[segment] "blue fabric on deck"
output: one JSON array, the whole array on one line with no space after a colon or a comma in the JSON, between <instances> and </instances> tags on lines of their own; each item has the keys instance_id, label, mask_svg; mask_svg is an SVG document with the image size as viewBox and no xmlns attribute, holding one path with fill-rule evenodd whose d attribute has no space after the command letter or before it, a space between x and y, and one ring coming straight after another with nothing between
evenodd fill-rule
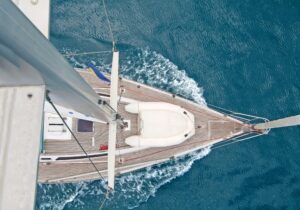
<instances>
[{"instance_id":1,"label":"blue fabric on deck","mask_svg":"<svg viewBox=\"0 0 300 210\"><path fill-rule=\"evenodd\" d=\"M98 68L97 70L97 67L91 63L89 63L88 66L89 67L92 69L99 79L100 79L109 83L110 83L110 80L106 77L105 76Z\"/></svg>"}]
</instances>

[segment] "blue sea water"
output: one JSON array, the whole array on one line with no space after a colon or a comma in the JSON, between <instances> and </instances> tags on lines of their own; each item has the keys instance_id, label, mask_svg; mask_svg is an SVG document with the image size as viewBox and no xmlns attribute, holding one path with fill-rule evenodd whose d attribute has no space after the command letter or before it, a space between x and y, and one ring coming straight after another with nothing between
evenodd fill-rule
<instances>
[{"instance_id":1,"label":"blue sea water","mask_svg":"<svg viewBox=\"0 0 300 210\"><path fill-rule=\"evenodd\" d=\"M118 0L109 0L107 6L114 32L121 54L121 74L126 77L178 94L202 104L209 103L240 112L265 117L271 120L300 113L300 0L247 0L243 1L215 0ZM215 150L208 148L179 159L150 168L119 177L116 186L116 191L106 203L105 209L137 209L141 210L172 209L300 209L300 127L291 127L271 131L268 136L263 136L253 140L220 148ZM110 39L101 1L87 0L52 0L51 5L51 41L62 54L106 50L111 50ZM37 193L37 209L97 209L104 195L101 181L92 181L73 184L39 185ZM87 63L92 61L108 70L111 57L109 53L92 55L67 57L71 64L77 67L84 67Z\"/></svg>"}]
</instances>

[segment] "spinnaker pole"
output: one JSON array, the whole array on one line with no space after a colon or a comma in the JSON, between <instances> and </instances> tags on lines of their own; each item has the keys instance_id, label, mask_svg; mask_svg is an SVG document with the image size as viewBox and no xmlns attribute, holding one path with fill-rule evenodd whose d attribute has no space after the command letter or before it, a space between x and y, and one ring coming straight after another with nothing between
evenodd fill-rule
<instances>
[{"instance_id":1,"label":"spinnaker pole","mask_svg":"<svg viewBox=\"0 0 300 210\"><path fill-rule=\"evenodd\" d=\"M295 115L297 116L293 116L280 119L263 123L261 123L254 125L254 129L261 130L271 129L274 128L278 128L292 126L300 125L300 115Z\"/></svg>"}]
</instances>

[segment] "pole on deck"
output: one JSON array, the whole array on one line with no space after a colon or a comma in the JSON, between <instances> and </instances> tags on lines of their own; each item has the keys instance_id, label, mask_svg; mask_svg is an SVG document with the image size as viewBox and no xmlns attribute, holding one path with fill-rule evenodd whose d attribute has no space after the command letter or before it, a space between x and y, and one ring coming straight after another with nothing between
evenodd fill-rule
<instances>
[{"instance_id":1,"label":"pole on deck","mask_svg":"<svg viewBox=\"0 0 300 210\"><path fill-rule=\"evenodd\" d=\"M295 115L297 116L293 116L280 119L272 121L267 122L265 123L261 123L254 125L254 129L263 130L267 129L276 128L292 126L300 125L300 115Z\"/></svg>"},{"instance_id":2,"label":"pole on deck","mask_svg":"<svg viewBox=\"0 0 300 210\"><path fill-rule=\"evenodd\" d=\"M109 128L109 132L108 153L108 186L110 189L114 189L115 175L115 157L116 147L115 149L116 141L117 123L117 119L110 121ZM118 51L114 49L113 54L112 64L110 92L110 105L117 113L118 95L118 87L119 73L118 75L119 67L119 53Z\"/></svg>"}]
</instances>

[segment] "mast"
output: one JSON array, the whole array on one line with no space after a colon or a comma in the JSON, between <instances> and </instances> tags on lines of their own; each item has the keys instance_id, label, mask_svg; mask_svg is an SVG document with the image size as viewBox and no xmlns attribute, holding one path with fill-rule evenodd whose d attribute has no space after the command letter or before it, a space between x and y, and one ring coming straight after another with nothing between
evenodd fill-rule
<instances>
[{"instance_id":1,"label":"mast","mask_svg":"<svg viewBox=\"0 0 300 210\"><path fill-rule=\"evenodd\" d=\"M115 157L116 143L117 121L118 116L116 115L114 120L111 121L109 125L109 131L108 152L108 186L110 189L114 189L115 167ZM118 87L119 73L118 75L119 67L119 53L115 47L113 47L113 52L112 65L111 76L110 97L110 105L117 113L118 99Z\"/></svg>"},{"instance_id":2,"label":"mast","mask_svg":"<svg viewBox=\"0 0 300 210\"><path fill-rule=\"evenodd\" d=\"M19 30L13 31L18 16L13 16L8 17L10 13L18 12L14 5L10 1L2 0L0 3L0 26L2 29L0 32L0 124L0 209L35 209L36 185L38 166L38 161L42 134L43 112L46 84L38 72L34 70L29 61L25 59L8 42L8 37L23 36L23 32ZM48 27L49 12L47 16L39 16L40 23L45 22ZM49 10L49 0L42 0L42 7L47 7ZM48 37L48 28L43 28L43 34ZM28 6L31 1L26 1ZM40 4L36 9L41 9Z\"/></svg>"},{"instance_id":3,"label":"mast","mask_svg":"<svg viewBox=\"0 0 300 210\"><path fill-rule=\"evenodd\" d=\"M27 83L25 86L16 84L11 86L4 87L0 87L0 172L0 209L34 209L35 207L36 184L40 141L42 130L42 121L45 90L45 85L31 83ZM1 63L0 59L0 68L4 67Z\"/></svg>"},{"instance_id":4,"label":"mast","mask_svg":"<svg viewBox=\"0 0 300 210\"><path fill-rule=\"evenodd\" d=\"M108 26L113 48L112 69L111 74L110 97L110 107L116 112L114 120L111 120L109 125L109 129L108 152L108 166L107 170L108 178L108 187L112 190L114 189L115 175L115 160L116 146L117 124L119 124L123 127L123 122L119 115L117 114L118 102L118 94L119 86L118 88L119 72L119 53L115 45L115 41L110 21L108 15L107 9L106 7L105 0L102 0L104 10Z\"/></svg>"},{"instance_id":5,"label":"mast","mask_svg":"<svg viewBox=\"0 0 300 210\"><path fill-rule=\"evenodd\" d=\"M116 122L117 112L104 100L99 97L95 92L72 67L49 41L43 36L49 33L46 29L43 35L15 5L11 0L0 0L0 104L0 209L34 209L35 205L35 198L38 162L42 125L42 118L44 105L45 93L47 90L52 101L61 106L100 120ZM30 1L35 4L25 4L30 8L25 9L30 13L31 9L45 2L49 3L49 0L41 0L37 1ZM39 18L43 19L40 15L35 15ZM115 143L115 137L111 136ZM45 15L50 15L46 11ZM48 27L48 22L44 24ZM110 165L114 166L114 162ZM17 3L21 1L16 0Z\"/></svg>"}]
</instances>

